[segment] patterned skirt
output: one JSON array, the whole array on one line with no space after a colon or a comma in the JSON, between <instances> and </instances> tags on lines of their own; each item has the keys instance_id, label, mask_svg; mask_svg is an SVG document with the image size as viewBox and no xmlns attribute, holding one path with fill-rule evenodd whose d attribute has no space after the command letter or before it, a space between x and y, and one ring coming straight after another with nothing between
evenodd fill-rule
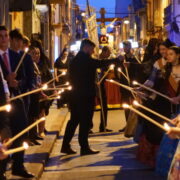
<instances>
[{"instance_id":1,"label":"patterned skirt","mask_svg":"<svg viewBox=\"0 0 180 180\"><path fill-rule=\"evenodd\" d=\"M165 134L160 145L159 151L157 157L156 168L156 172L160 175L166 177L167 177L169 169L170 169L171 163L177 147L179 140L177 139L171 139Z\"/></svg>"},{"instance_id":2,"label":"patterned skirt","mask_svg":"<svg viewBox=\"0 0 180 180\"><path fill-rule=\"evenodd\" d=\"M155 145L149 142L146 137L147 136L143 135L140 138L139 145L137 153L137 159L141 162L145 164L151 166L149 167L155 168L157 153L159 149L159 145Z\"/></svg>"},{"instance_id":3,"label":"patterned skirt","mask_svg":"<svg viewBox=\"0 0 180 180\"><path fill-rule=\"evenodd\" d=\"M172 162L170 170L168 176L168 180L180 180L180 143L179 143L175 154Z\"/></svg>"}]
</instances>

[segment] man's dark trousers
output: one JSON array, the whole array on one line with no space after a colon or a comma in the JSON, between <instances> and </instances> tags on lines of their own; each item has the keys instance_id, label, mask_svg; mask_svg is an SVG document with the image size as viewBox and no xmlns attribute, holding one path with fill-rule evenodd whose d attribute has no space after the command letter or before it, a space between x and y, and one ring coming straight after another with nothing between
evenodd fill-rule
<instances>
[{"instance_id":1,"label":"man's dark trousers","mask_svg":"<svg viewBox=\"0 0 180 180\"><path fill-rule=\"evenodd\" d=\"M88 137L90 127L92 123L92 119L94 110L94 96L81 97L80 95L73 96L75 97L71 98L70 105L71 117L67 125L63 141L63 146L69 146L72 139L75 133L75 131L78 125L79 125L79 135L78 137L79 143L82 149L87 149L89 148Z\"/></svg>"}]
</instances>

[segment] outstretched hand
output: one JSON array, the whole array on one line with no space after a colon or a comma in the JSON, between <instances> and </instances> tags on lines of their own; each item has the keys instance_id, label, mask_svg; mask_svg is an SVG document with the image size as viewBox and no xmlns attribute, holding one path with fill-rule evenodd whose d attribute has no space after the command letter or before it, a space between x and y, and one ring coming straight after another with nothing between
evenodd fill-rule
<instances>
[{"instance_id":1,"label":"outstretched hand","mask_svg":"<svg viewBox=\"0 0 180 180\"><path fill-rule=\"evenodd\" d=\"M2 144L0 142L0 160L6 159L8 156L3 153L5 152L7 148Z\"/></svg>"}]
</instances>

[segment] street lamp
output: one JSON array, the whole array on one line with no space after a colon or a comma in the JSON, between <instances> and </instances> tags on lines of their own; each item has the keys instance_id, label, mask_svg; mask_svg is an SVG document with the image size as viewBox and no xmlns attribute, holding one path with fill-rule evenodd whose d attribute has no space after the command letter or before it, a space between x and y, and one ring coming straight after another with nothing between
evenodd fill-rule
<instances>
[{"instance_id":1,"label":"street lamp","mask_svg":"<svg viewBox=\"0 0 180 180\"><path fill-rule=\"evenodd\" d=\"M36 4L36 9L43 13L49 12L48 11L48 6L45 4Z\"/></svg>"},{"instance_id":2,"label":"street lamp","mask_svg":"<svg viewBox=\"0 0 180 180\"><path fill-rule=\"evenodd\" d=\"M129 20L124 20L124 24L129 24L130 23Z\"/></svg>"},{"instance_id":3,"label":"street lamp","mask_svg":"<svg viewBox=\"0 0 180 180\"><path fill-rule=\"evenodd\" d=\"M85 14L87 13L83 12L82 11L81 16L85 17L87 15Z\"/></svg>"},{"instance_id":4,"label":"street lamp","mask_svg":"<svg viewBox=\"0 0 180 180\"><path fill-rule=\"evenodd\" d=\"M114 27L113 23L112 25L110 25L111 28L115 28Z\"/></svg>"}]
</instances>

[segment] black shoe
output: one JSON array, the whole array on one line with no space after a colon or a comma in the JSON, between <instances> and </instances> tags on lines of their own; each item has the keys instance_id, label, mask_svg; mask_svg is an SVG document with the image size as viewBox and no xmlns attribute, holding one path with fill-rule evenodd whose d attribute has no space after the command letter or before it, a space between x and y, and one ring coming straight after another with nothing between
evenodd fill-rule
<instances>
[{"instance_id":1,"label":"black shoe","mask_svg":"<svg viewBox=\"0 0 180 180\"><path fill-rule=\"evenodd\" d=\"M65 147L67 146L62 146L61 151L61 153L70 154L76 154L78 152L74 151L70 146Z\"/></svg>"},{"instance_id":2,"label":"black shoe","mask_svg":"<svg viewBox=\"0 0 180 180\"><path fill-rule=\"evenodd\" d=\"M33 146L34 144L30 139L26 139L25 142L27 142L29 146Z\"/></svg>"},{"instance_id":3,"label":"black shoe","mask_svg":"<svg viewBox=\"0 0 180 180\"><path fill-rule=\"evenodd\" d=\"M93 150L89 148L87 149L81 149L80 154L81 156L88 155L98 154L100 151Z\"/></svg>"},{"instance_id":4,"label":"black shoe","mask_svg":"<svg viewBox=\"0 0 180 180\"><path fill-rule=\"evenodd\" d=\"M41 145L38 141L34 139L30 139L31 142L35 145Z\"/></svg>"},{"instance_id":5,"label":"black shoe","mask_svg":"<svg viewBox=\"0 0 180 180\"><path fill-rule=\"evenodd\" d=\"M89 130L89 134L93 134L94 132L91 130Z\"/></svg>"},{"instance_id":6,"label":"black shoe","mask_svg":"<svg viewBox=\"0 0 180 180\"><path fill-rule=\"evenodd\" d=\"M32 178L35 176L29 172L24 168L21 169L13 169L12 172L13 175L18 176L25 178Z\"/></svg>"},{"instance_id":7,"label":"black shoe","mask_svg":"<svg viewBox=\"0 0 180 180\"><path fill-rule=\"evenodd\" d=\"M114 130L109 129L106 129L106 132L112 132Z\"/></svg>"},{"instance_id":8,"label":"black shoe","mask_svg":"<svg viewBox=\"0 0 180 180\"><path fill-rule=\"evenodd\" d=\"M45 135L46 134L48 133L48 132L46 128L44 130Z\"/></svg>"},{"instance_id":9,"label":"black shoe","mask_svg":"<svg viewBox=\"0 0 180 180\"><path fill-rule=\"evenodd\" d=\"M35 136L35 139L38 140L43 140L43 138L39 136Z\"/></svg>"},{"instance_id":10,"label":"black shoe","mask_svg":"<svg viewBox=\"0 0 180 180\"><path fill-rule=\"evenodd\" d=\"M103 130L105 129L100 129L99 132L112 132L114 130L109 129Z\"/></svg>"},{"instance_id":11,"label":"black shoe","mask_svg":"<svg viewBox=\"0 0 180 180\"><path fill-rule=\"evenodd\" d=\"M124 128L119 130L119 132L124 132L126 127L124 127Z\"/></svg>"},{"instance_id":12,"label":"black shoe","mask_svg":"<svg viewBox=\"0 0 180 180\"><path fill-rule=\"evenodd\" d=\"M0 174L0 180L6 180L6 178L5 174Z\"/></svg>"}]
</instances>

